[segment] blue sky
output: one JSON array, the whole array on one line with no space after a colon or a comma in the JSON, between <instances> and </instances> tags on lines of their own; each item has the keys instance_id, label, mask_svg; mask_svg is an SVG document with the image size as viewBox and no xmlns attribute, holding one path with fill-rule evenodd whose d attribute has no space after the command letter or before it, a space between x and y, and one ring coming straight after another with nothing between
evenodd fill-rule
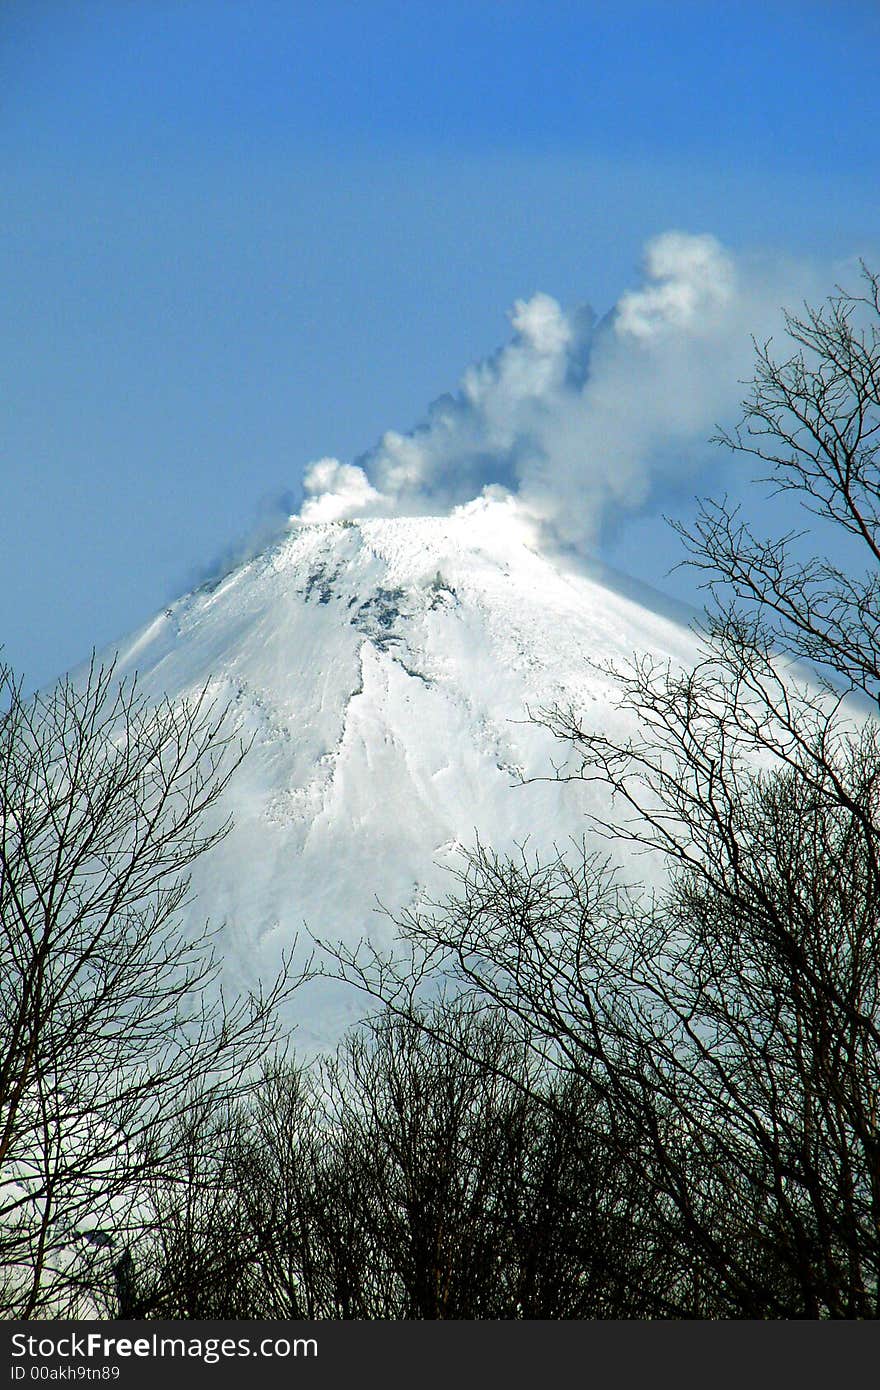
<instances>
[{"instance_id":1,"label":"blue sky","mask_svg":"<svg viewBox=\"0 0 880 1390\"><path fill-rule=\"evenodd\" d=\"M714 236L767 299L783 287L827 290L858 254L876 261L880 234L878 166L880 6L854 3L488 3L269 3L5 0L0 11L0 300L2 306L0 444L0 641L29 684L42 682L150 616L299 495L304 466L321 456L354 461L388 429L408 431L468 367L510 339L509 308L541 290L569 310L587 301L601 314L643 283L644 246L669 229ZM594 542L612 562L659 584L674 555L657 514L686 509L694 489L740 485L717 454L690 441L688 470L658 469L642 503L606 516Z\"/></svg>"}]
</instances>

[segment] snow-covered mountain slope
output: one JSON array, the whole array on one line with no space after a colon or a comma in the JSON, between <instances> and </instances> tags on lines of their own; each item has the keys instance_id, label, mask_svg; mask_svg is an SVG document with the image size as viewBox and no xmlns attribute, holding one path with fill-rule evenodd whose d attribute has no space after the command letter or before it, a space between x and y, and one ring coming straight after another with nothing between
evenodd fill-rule
<instances>
[{"instance_id":1,"label":"snow-covered mountain slope","mask_svg":"<svg viewBox=\"0 0 880 1390\"><path fill-rule=\"evenodd\" d=\"M394 928L376 909L377 899L393 912L424 894L445 891L443 866L476 837L502 850L526 839L541 850L581 835L587 787L546 782L520 786L520 777L546 774L559 749L545 732L528 722L528 709L572 703L607 728L621 719L612 685L593 663L643 650L686 663L696 647L691 632L539 554L513 506L480 501L447 517L301 524L282 542L217 583L183 598L120 649L117 665L122 674L136 671L148 695L177 698L210 682L219 700L228 702L253 747L228 790L226 804L235 821L231 835L196 867L193 913L224 923L223 947L227 974L239 982L270 974L304 923L324 938L391 940ZM363 1000L322 983L296 995L297 1046L306 1051L335 1040L346 1022L364 1012Z\"/></svg>"}]
</instances>

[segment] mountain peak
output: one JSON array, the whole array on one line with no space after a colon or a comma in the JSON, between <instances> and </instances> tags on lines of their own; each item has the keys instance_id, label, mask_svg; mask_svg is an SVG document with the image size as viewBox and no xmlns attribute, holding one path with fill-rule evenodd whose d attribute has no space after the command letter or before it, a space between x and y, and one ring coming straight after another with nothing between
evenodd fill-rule
<instances>
[{"instance_id":1,"label":"mountain peak","mask_svg":"<svg viewBox=\"0 0 880 1390\"><path fill-rule=\"evenodd\" d=\"M687 661L694 645L690 633L538 551L536 531L514 502L493 496L444 516L296 523L281 542L220 580L179 600L126 644L118 654L121 673L137 672L147 694L177 699L209 683L252 745L220 808L234 818L234 831L195 868L193 914L225 922L225 971L238 985L273 970L305 922L317 935L354 942L366 935L387 941L393 929L374 909L377 899L394 912L446 887L442 868L477 835L502 851L526 840L543 850L581 835L588 788L545 782L521 783L547 773L560 750L529 718L529 710L572 704L606 725L620 719L613 684L597 665L642 650ZM338 990L311 987L295 1000L305 1049L331 1043L362 1005Z\"/></svg>"},{"instance_id":2,"label":"mountain peak","mask_svg":"<svg viewBox=\"0 0 880 1390\"><path fill-rule=\"evenodd\" d=\"M421 514L324 521L303 521L292 517L290 534L280 547L284 551L290 546L296 554L296 543L307 537L320 544L335 546L341 542L340 532L355 532L350 539L367 547L393 567L416 573L430 563L430 557L483 554L498 560L541 549L538 524L514 497L500 489L490 489L486 495L443 515Z\"/></svg>"}]
</instances>

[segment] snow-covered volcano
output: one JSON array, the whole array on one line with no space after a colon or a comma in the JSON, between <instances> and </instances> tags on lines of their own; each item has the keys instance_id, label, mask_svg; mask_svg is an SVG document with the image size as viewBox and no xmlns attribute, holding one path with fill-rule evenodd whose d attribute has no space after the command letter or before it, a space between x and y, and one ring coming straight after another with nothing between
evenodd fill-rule
<instances>
[{"instance_id":1,"label":"snow-covered volcano","mask_svg":"<svg viewBox=\"0 0 880 1390\"><path fill-rule=\"evenodd\" d=\"M220 701L229 702L252 748L225 795L235 829L195 870L193 913L224 923L224 959L232 980L271 974L304 923L319 935L354 942L365 935L390 941L394 929L375 904L394 910L445 887L443 866L476 837L502 850L528 839L537 850L581 836L587 787L546 782L521 785L521 777L546 774L559 751L547 733L528 721L529 709L572 703L606 728L620 719L614 688L595 663L644 650L679 662L692 660L695 639L688 630L540 553L513 504L480 501L447 516L299 524L283 541L220 580L178 601L119 650L118 670L138 675L148 695L178 698L209 682ZM307 1051L337 1038L344 1023L362 1012L364 1002L323 984L305 987L295 998L298 1046Z\"/></svg>"}]
</instances>

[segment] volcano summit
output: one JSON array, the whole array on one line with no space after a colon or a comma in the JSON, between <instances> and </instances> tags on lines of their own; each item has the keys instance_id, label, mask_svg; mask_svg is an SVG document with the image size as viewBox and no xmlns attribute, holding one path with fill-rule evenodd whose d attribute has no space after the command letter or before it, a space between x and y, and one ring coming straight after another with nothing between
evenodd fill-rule
<instances>
[{"instance_id":1,"label":"volcano summit","mask_svg":"<svg viewBox=\"0 0 880 1390\"><path fill-rule=\"evenodd\" d=\"M614 685L600 664L641 651L682 664L692 661L696 640L689 630L542 553L513 501L480 500L445 516L296 524L282 541L221 579L179 600L118 650L119 675L136 673L149 697L179 699L207 685L253 746L224 794L223 811L235 821L231 834L195 867L191 913L223 926L224 969L231 984L271 974L304 925L324 939L391 941L393 925L376 903L393 913L447 887L444 870L475 837L503 852L526 840L537 851L581 838L591 790L582 784L522 780L547 774L562 752L547 732L529 721L529 711L570 705L607 730L623 726ZM296 994L297 1045L307 1050L332 1042L364 1006L347 992L322 982Z\"/></svg>"}]
</instances>

